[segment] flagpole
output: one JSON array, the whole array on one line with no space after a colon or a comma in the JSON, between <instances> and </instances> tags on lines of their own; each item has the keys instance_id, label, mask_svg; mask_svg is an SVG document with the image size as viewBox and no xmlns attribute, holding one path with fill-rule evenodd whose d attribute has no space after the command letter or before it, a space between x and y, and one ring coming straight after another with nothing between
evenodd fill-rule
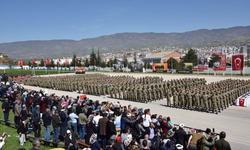
<instances>
[{"instance_id":1,"label":"flagpole","mask_svg":"<svg viewBox=\"0 0 250 150\"><path fill-rule=\"evenodd\" d=\"M232 67L233 62L232 57L234 55L231 55L231 78L232 76L232 69L233 65Z\"/></svg>"}]
</instances>

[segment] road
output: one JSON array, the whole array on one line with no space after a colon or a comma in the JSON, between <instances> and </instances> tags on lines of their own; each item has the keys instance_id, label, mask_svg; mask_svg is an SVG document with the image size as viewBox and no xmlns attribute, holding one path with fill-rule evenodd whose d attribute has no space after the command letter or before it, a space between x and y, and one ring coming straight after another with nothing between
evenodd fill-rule
<instances>
[{"instance_id":1,"label":"road","mask_svg":"<svg viewBox=\"0 0 250 150\"><path fill-rule=\"evenodd\" d=\"M249 129L250 121L250 107L231 106L217 115L209 113L193 111L166 107L166 101L164 100L155 101L147 104L110 98L108 95L104 96L98 96L88 95L89 98L93 100L106 101L116 102L119 101L123 105L130 105L145 109L149 108L152 114L160 114L164 116L170 116L173 123L178 124L183 123L187 126L205 130L207 128L215 128L215 132L220 133L218 132L225 131L227 135L226 139L231 145L232 149L236 150L240 149L241 150L246 150L250 149L250 141L249 143L250 135L250 127ZM205 78L207 81L207 83L215 82L231 78L232 79L243 79L247 80L250 77L225 77L221 76L189 75L178 75L162 74L124 73L102 73L104 74L113 76L120 75L127 75L136 77L151 76L156 76L163 77L164 80L167 80L183 78ZM60 96L63 95L68 95L74 97L82 94L75 92L70 92L55 90L48 89L48 93L55 93ZM44 88L35 87L31 86L25 86L25 88L39 90Z\"/></svg>"}]
</instances>

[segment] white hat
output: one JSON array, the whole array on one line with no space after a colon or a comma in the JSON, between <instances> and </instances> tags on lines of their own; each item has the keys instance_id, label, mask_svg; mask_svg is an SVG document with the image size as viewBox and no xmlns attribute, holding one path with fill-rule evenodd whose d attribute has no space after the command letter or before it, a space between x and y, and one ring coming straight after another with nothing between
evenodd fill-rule
<instances>
[{"instance_id":1,"label":"white hat","mask_svg":"<svg viewBox=\"0 0 250 150\"><path fill-rule=\"evenodd\" d=\"M69 130L67 130L67 134L71 133L71 131Z\"/></svg>"},{"instance_id":2,"label":"white hat","mask_svg":"<svg viewBox=\"0 0 250 150\"><path fill-rule=\"evenodd\" d=\"M180 150L184 148L183 147L181 144L176 144L176 148L179 150L180 148Z\"/></svg>"},{"instance_id":3,"label":"white hat","mask_svg":"<svg viewBox=\"0 0 250 150\"><path fill-rule=\"evenodd\" d=\"M181 128L184 128L185 125L182 123L178 126Z\"/></svg>"},{"instance_id":4,"label":"white hat","mask_svg":"<svg viewBox=\"0 0 250 150\"><path fill-rule=\"evenodd\" d=\"M127 113L127 117L130 117L132 115L129 113Z\"/></svg>"}]
</instances>

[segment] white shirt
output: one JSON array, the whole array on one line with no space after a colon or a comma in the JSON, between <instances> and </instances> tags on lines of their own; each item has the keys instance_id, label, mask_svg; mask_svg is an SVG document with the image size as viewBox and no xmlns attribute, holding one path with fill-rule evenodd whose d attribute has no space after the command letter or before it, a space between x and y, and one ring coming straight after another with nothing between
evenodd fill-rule
<instances>
[{"instance_id":1,"label":"white shirt","mask_svg":"<svg viewBox=\"0 0 250 150\"><path fill-rule=\"evenodd\" d=\"M145 127L149 127L151 122L152 122L151 119L150 115L146 114L146 118L145 115L145 114L142 115L143 121L143 126Z\"/></svg>"},{"instance_id":2,"label":"white shirt","mask_svg":"<svg viewBox=\"0 0 250 150\"><path fill-rule=\"evenodd\" d=\"M0 149L4 146L5 142L3 141L4 142L0 142Z\"/></svg>"},{"instance_id":3,"label":"white shirt","mask_svg":"<svg viewBox=\"0 0 250 150\"><path fill-rule=\"evenodd\" d=\"M76 114L72 113L69 115L69 122L72 123L77 123L77 120L75 120L79 118Z\"/></svg>"},{"instance_id":4,"label":"white shirt","mask_svg":"<svg viewBox=\"0 0 250 150\"><path fill-rule=\"evenodd\" d=\"M93 121L93 125L94 123L96 127L98 127L99 119L103 118L103 117L99 115L94 117L92 123Z\"/></svg>"}]
</instances>

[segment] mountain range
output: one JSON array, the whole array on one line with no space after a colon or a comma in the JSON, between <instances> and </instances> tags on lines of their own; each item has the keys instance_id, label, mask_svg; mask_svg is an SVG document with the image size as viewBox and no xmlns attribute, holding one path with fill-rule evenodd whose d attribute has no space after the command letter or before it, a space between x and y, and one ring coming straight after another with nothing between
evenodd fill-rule
<instances>
[{"instance_id":1,"label":"mountain range","mask_svg":"<svg viewBox=\"0 0 250 150\"><path fill-rule=\"evenodd\" d=\"M202 29L198 30L181 33L152 33L154 32L146 33L120 33L92 38L83 39L78 41L72 40L45 40L23 41L8 43L0 43L0 52L5 52L9 57L17 59L48 58L56 58L68 56L73 56L74 53L78 55L83 55L90 54L92 47L99 49L101 53L108 52L120 51L124 50L137 49L150 47L169 46L176 46L181 47L188 48L196 46L200 47L209 46L209 47L214 46L237 45L244 45L250 42L250 26L243 27L235 27L224 29L214 29L210 30L206 29Z\"/></svg>"}]
</instances>

